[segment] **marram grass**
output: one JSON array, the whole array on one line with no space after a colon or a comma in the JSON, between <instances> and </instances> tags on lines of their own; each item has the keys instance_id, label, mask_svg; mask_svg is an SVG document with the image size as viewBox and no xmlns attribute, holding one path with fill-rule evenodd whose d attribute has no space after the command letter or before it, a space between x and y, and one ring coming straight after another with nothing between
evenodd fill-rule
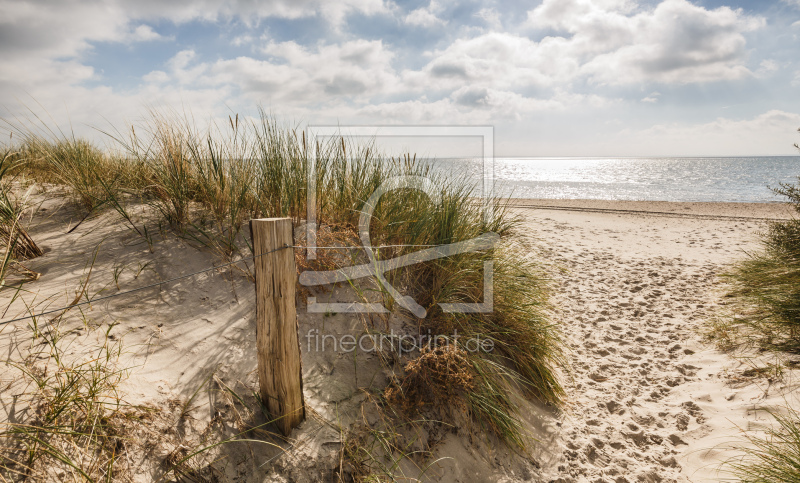
<instances>
[{"instance_id":1,"label":"marram grass","mask_svg":"<svg viewBox=\"0 0 800 483\"><path fill-rule=\"evenodd\" d=\"M794 352L800 351L800 219L772 222L761 236L761 247L736 264L723 276L729 283L728 297L734 314L731 323L727 325L727 339L734 345L744 344L759 346L763 348ZM800 215L800 187L792 185L783 184L775 192L785 195Z\"/></svg>"},{"instance_id":2,"label":"marram grass","mask_svg":"<svg viewBox=\"0 0 800 483\"><path fill-rule=\"evenodd\" d=\"M14 177L13 172L17 164L15 153L7 151L0 153L0 246L2 250L0 254L0 290L5 286L7 275L12 271L21 273L28 278L36 279L39 275L21 266L20 261L37 257L43 254L42 250L29 235L23 223L23 215L27 208L27 195L14 196Z\"/></svg>"},{"instance_id":3,"label":"marram grass","mask_svg":"<svg viewBox=\"0 0 800 483\"><path fill-rule=\"evenodd\" d=\"M724 276L729 283L728 292L729 306L735 314L715 328L718 343L726 348L746 347L800 353L800 219L785 220L771 223L761 237L761 248L734 265ZM765 409L772 418L771 425L763 430L745 432L743 445L737 448L743 452L742 456L729 460L726 465L742 483L787 483L800 481L800 414L789 407L785 410ZM800 215L800 185L782 184L774 192L786 197Z\"/></svg>"},{"instance_id":4,"label":"marram grass","mask_svg":"<svg viewBox=\"0 0 800 483\"><path fill-rule=\"evenodd\" d=\"M421 333L475 337L492 340L494 351L469 353L466 358L473 383L457 394L468 416L512 445L525 446L521 428L508 394L515 387L546 404L559 404L565 396L557 372L565 358L559 330L548 317L549 287L544 273L529 251L514 240L521 221L508 213L504 199L490 199L491 216L485 218L482 206L475 199L476 187L466 179L447 177L412 155L388 157L372 145L338 137L314 147L315 160L302 131L284 127L262 110L257 118L230 117L226 123L201 130L190 116L172 111L151 111L148 119L137 125L107 133L116 144L116 152L103 151L83 140L45 128L16 127L19 157L26 175L35 180L67 186L77 206L89 213L114 208L129 226L152 243L149 234L156 229L130 213L131 203L146 204L178 235L200 242L228 259L249 254L248 241L241 227L252 217L290 216L297 225L304 223L307 209L309 171L313 163L318 222L344 234L339 238L357 238L358 221L367 199L379 187L395 176L420 176L432 180L438 192L434 199L415 189L401 189L384 194L375 208L370 227L372 245L436 245L468 240L488 232L498 233L502 239L496 248L434 260L385 274L402 293L411 296L429 312L425 319L416 319ZM484 299L484 261L493 263L494 311L484 314L453 314L441 312L438 303L479 303ZM418 248L382 249L379 258L390 258L412 252ZM417 391L437 390L423 385Z\"/></svg>"},{"instance_id":5,"label":"marram grass","mask_svg":"<svg viewBox=\"0 0 800 483\"><path fill-rule=\"evenodd\" d=\"M727 465L739 479L743 483L792 483L800 481L800 414L790 408L785 411L765 409L772 419L770 426L762 431L749 431L744 434L743 444L739 449L744 453L741 457L728 461Z\"/></svg>"}]
</instances>

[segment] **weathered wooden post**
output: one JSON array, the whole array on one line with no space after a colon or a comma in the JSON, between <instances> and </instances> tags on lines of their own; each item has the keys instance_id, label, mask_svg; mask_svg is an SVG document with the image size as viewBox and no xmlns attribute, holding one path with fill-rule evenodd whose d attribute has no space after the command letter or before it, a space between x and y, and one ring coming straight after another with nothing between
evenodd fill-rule
<instances>
[{"instance_id":1,"label":"weathered wooden post","mask_svg":"<svg viewBox=\"0 0 800 483\"><path fill-rule=\"evenodd\" d=\"M279 418L276 422L283 434L288 436L293 428L305 419L305 410L302 385L301 362L295 299L296 269L293 248L285 248L293 246L293 226L290 218L251 219L250 224L254 255L256 302L256 337L260 394L272 417Z\"/></svg>"}]
</instances>

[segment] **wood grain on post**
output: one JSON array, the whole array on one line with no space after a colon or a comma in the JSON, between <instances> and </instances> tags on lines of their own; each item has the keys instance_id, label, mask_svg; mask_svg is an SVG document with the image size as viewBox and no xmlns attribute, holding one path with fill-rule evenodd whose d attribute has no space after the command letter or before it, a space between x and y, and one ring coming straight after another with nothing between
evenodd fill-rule
<instances>
[{"instance_id":1,"label":"wood grain on post","mask_svg":"<svg viewBox=\"0 0 800 483\"><path fill-rule=\"evenodd\" d=\"M288 436L293 428L305 419L305 411L302 386L301 364L295 296L297 275L293 248L282 248L293 246L293 226L290 218L251 219L250 224L254 252L256 303L256 335L259 381L261 398L283 434Z\"/></svg>"}]
</instances>

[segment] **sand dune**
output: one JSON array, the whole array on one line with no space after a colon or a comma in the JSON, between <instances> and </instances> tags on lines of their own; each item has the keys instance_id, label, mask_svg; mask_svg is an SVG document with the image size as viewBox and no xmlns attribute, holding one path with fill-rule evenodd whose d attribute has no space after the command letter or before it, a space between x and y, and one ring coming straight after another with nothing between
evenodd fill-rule
<instances>
[{"instance_id":1,"label":"sand dune","mask_svg":"<svg viewBox=\"0 0 800 483\"><path fill-rule=\"evenodd\" d=\"M765 404L782 404L794 377L788 370L781 381L743 376L748 366L701 343L697 330L712 317L720 300L718 275L729 263L757 246L755 236L765 219L791 216L784 204L626 202L571 200L516 200L514 209L525 219L523 242L542 255L555 280L555 320L564 328L570 350L571 371L565 380L570 403L560 416L523 401L522 417L537 442L528 455L477 441L468 430L426 429L425 439L436 438L436 457L447 457L428 471L427 478L443 481L710 481L716 478L720 461L732 454L723 451L739 430L767 421L755 408ZM125 362L134 368L124 388L130 401L164 408L155 430L163 431L165 442L140 458L141 482L159 474L158 462L177 444L191 444L217 420L223 435L235 434L235 424L227 422L231 408L207 387L194 402L188 418L181 417L173 401L186 401L214 375L245 394L256 385L252 285L239 272L219 271L101 303L69 316L63 327L74 354L93 344L99 333L91 328L101 322L115 322L112 334L125 341ZM392 375L375 354L343 354L333 350L309 351L302 336L313 328L337 335L364 333L362 324L348 315L304 314L302 299L299 312L305 392L311 415L279 449L248 445L225 447L219 456L228 461L223 476L251 481L328 480L338 471L341 429L362 416L365 389L382 387ZM210 266L216 261L212 255L168 236L150 252L142 239L107 216L89 220L71 235L66 233L77 219L51 200L34 220L32 231L48 253L28 265L43 274L42 280L26 286L53 307L71 300L96 245L102 244L89 288L91 294L115 293L114 267L122 269L119 282L123 287L149 283ZM16 338L26 330L27 321L7 325L0 335L0 348L11 357ZM3 420L23 408L6 396L21 388L3 391ZM13 302L5 317L23 314L33 292ZM9 370L0 377L3 387L12 388L20 376ZM331 300L348 300L345 286L324 295ZM397 330L413 330L413 325L395 320Z\"/></svg>"}]
</instances>

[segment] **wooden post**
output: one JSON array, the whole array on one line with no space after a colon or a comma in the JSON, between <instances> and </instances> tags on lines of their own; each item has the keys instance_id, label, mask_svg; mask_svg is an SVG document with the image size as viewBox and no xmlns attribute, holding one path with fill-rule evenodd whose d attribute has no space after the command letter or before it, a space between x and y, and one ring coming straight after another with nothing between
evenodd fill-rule
<instances>
[{"instance_id":1,"label":"wooden post","mask_svg":"<svg viewBox=\"0 0 800 483\"><path fill-rule=\"evenodd\" d=\"M254 255L256 302L256 337L260 396L273 418L280 418L275 422L284 435L288 436L293 428L305 419L305 410L302 385L301 363L295 295L297 276L293 248L280 248L293 245L293 226L290 218L251 219L250 224Z\"/></svg>"}]
</instances>

